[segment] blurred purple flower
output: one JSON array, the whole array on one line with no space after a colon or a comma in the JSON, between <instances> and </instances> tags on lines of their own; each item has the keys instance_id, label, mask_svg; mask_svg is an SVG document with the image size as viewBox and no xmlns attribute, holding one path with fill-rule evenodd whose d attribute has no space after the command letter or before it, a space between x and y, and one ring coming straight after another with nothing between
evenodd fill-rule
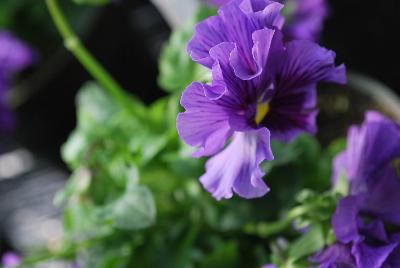
<instances>
[{"instance_id":1,"label":"blurred purple flower","mask_svg":"<svg viewBox=\"0 0 400 268\"><path fill-rule=\"evenodd\" d=\"M12 34L7 31L0 31L0 72L6 76L11 76L27 67L28 65L32 63L33 58L33 54L31 49L27 45Z\"/></svg>"},{"instance_id":2,"label":"blurred purple flower","mask_svg":"<svg viewBox=\"0 0 400 268\"><path fill-rule=\"evenodd\" d=\"M13 267L18 266L21 262L21 257L16 254L12 252L6 252L2 257L2 265L5 267Z\"/></svg>"},{"instance_id":3,"label":"blurred purple flower","mask_svg":"<svg viewBox=\"0 0 400 268\"><path fill-rule=\"evenodd\" d=\"M309 40L318 40L323 29L323 23L329 13L329 8L326 0L278 0L276 1L285 4L284 12L286 20L283 30L286 40L292 40L302 39ZM206 3L219 7L231 1L232 0L208 0ZM271 0L260 0L266 3L274 1Z\"/></svg>"},{"instance_id":4,"label":"blurred purple flower","mask_svg":"<svg viewBox=\"0 0 400 268\"><path fill-rule=\"evenodd\" d=\"M355 194L366 189L368 184L375 182L376 174L382 171L384 167L388 165L392 160L400 157L400 128L398 124L376 112L371 111L366 113L365 121L362 126L353 126L349 129L348 136L348 143L347 148L334 159L334 171L332 179L335 184L341 175L345 175L352 184L351 191Z\"/></svg>"},{"instance_id":5,"label":"blurred purple flower","mask_svg":"<svg viewBox=\"0 0 400 268\"><path fill-rule=\"evenodd\" d=\"M321 33L323 29L323 25L325 20L329 14L329 8L326 0L281 0L281 2L285 3L286 17L286 21L285 26L283 30L286 38L290 40L302 39L318 41Z\"/></svg>"},{"instance_id":6,"label":"blurred purple flower","mask_svg":"<svg viewBox=\"0 0 400 268\"><path fill-rule=\"evenodd\" d=\"M16 73L22 70L32 63L34 57L31 49L24 43L9 32L7 31L0 31L0 130L8 130L12 129L13 123L13 118L11 112L7 106L6 99L6 95L10 87L11 80Z\"/></svg>"},{"instance_id":7,"label":"blurred purple flower","mask_svg":"<svg viewBox=\"0 0 400 268\"><path fill-rule=\"evenodd\" d=\"M400 177L393 162L400 158L400 126L376 112L368 112L364 123L361 127L354 126L349 129L347 149L336 157L334 161L334 169L333 182L337 183L340 176L345 176L350 182L350 194L340 201L332 220L333 227L338 243L313 258L314 261L321 263L322 267L336 267L328 265L337 265L341 263L350 263L357 267L400 267L400 234L387 232L386 223L399 227L400 223Z\"/></svg>"},{"instance_id":8,"label":"blurred purple flower","mask_svg":"<svg viewBox=\"0 0 400 268\"><path fill-rule=\"evenodd\" d=\"M294 41L284 44L279 28L281 24L280 10L282 5L275 2L267 3L261 0L234 1L220 8L218 16L208 18L197 25L195 34L188 46L189 53L194 60L212 69L212 85L193 83L183 92L181 104L187 111L178 115L177 124L179 135L187 144L200 148L194 155L195 157L216 155L206 163L207 172L200 179L205 188L212 193L216 199L231 198L234 192L245 198L255 198L265 195L269 190L262 179L264 173L259 167L262 161L273 159L270 143L270 138L289 141L302 132L314 133L316 129L315 119L317 114L316 105L316 84L321 81L345 83L346 79L344 66L334 67L335 54L309 41ZM223 149L230 139L229 145Z\"/></svg>"}]
</instances>

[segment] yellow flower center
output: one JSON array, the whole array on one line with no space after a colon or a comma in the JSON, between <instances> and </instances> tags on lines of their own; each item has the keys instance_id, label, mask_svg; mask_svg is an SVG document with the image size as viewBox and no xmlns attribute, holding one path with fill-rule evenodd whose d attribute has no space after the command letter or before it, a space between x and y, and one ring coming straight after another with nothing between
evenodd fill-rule
<instances>
[{"instance_id":1,"label":"yellow flower center","mask_svg":"<svg viewBox=\"0 0 400 268\"><path fill-rule=\"evenodd\" d=\"M256 124L259 125L263 120L268 113L270 109L269 103L267 102L262 102L264 103L260 103L257 105L257 109L255 119Z\"/></svg>"}]
</instances>

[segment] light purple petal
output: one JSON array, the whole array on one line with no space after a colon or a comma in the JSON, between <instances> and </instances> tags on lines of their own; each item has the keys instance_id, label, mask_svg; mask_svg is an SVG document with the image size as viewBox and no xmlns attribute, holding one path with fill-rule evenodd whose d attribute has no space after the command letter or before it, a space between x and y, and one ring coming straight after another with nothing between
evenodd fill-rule
<instances>
[{"instance_id":1,"label":"light purple petal","mask_svg":"<svg viewBox=\"0 0 400 268\"><path fill-rule=\"evenodd\" d=\"M270 136L267 129L261 129L256 131L244 133L236 132L233 137L232 141L227 148L209 160L206 165L206 173L199 179L204 187L218 200L225 198L231 198L234 192L240 196L246 198L256 198L265 195L269 190L262 178L264 174L259 166L262 161L267 160L273 160L273 155L270 146Z\"/></svg>"},{"instance_id":2,"label":"light purple petal","mask_svg":"<svg viewBox=\"0 0 400 268\"><path fill-rule=\"evenodd\" d=\"M197 62L209 68L211 68L213 64L213 61L209 54L210 49L215 46L223 42L229 41L226 35L224 28L223 22L219 16L212 16L201 22L196 25L194 35L188 44L188 52L192 59Z\"/></svg>"},{"instance_id":3,"label":"light purple petal","mask_svg":"<svg viewBox=\"0 0 400 268\"><path fill-rule=\"evenodd\" d=\"M320 264L319 268L328 268L351 267L355 265L355 261L351 254L351 250L349 246L337 243L326 248L309 258L311 262L318 263Z\"/></svg>"},{"instance_id":4,"label":"light purple petal","mask_svg":"<svg viewBox=\"0 0 400 268\"><path fill-rule=\"evenodd\" d=\"M223 42L210 49L210 56L214 62L212 70L213 85L219 85L227 87L230 91L243 90L240 81L238 82L237 78L230 64L229 59L233 50L235 49L236 45L231 42Z\"/></svg>"},{"instance_id":5,"label":"light purple petal","mask_svg":"<svg viewBox=\"0 0 400 268\"><path fill-rule=\"evenodd\" d=\"M243 57L243 61L249 63L248 69L252 72L257 72L251 53L251 49L253 45L251 35L254 30L256 30L250 19L239 7L236 3L229 3L220 9L217 16L210 17L196 25L195 33L188 45L188 51L193 60L211 69L213 62L209 54L210 49L219 44L225 42L231 42L235 43Z\"/></svg>"},{"instance_id":6,"label":"light purple petal","mask_svg":"<svg viewBox=\"0 0 400 268\"><path fill-rule=\"evenodd\" d=\"M362 209L369 214L391 223L394 224L400 224L400 177L397 172L393 167L389 165L376 177L375 182L371 187L371 190L368 191L368 198Z\"/></svg>"},{"instance_id":7,"label":"light purple petal","mask_svg":"<svg viewBox=\"0 0 400 268\"><path fill-rule=\"evenodd\" d=\"M371 246L361 241L354 243L352 249L352 253L356 260L357 267L380 268L381 268L384 263L388 258L388 257L397 245L396 243L389 244L381 246Z\"/></svg>"},{"instance_id":8,"label":"light purple petal","mask_svg":"<svg viewBox=\"0 0 400 268\"><path fill-rule=\"evenodd\" d=\"M217 100L221 98L227 93L227 89L225 85L221 84L218 84L211 86L205 84L204 86L203 84L204 92L205 96L210 100Z\"/></svg>"},{"instance_id":9,"label":"light purple petal","mask_svg":"<svg viewBox=\"0 0 400 268\"><path fill-rule=\"evenodd\" d=\"M254 31L252 35L254 45L252 49L253 56L257 64L260 68L261 71L266 66L270 50L274 36L276 31L267 28L263 28L265 29Z\"/></svg>"},{"instance_id":10,"label":"light purple petal","mask_svg":"<svg viewBox=\"0 0 400 268\"><path fill-rule=\"evenodd\" d=\"M285 19L281 14L281 12L284 6L280 3L274 1L264 0L243 0L240 5L241 9L246 13L252 18L254 24L256 24L258 29L263 29L261 28L267 27L272 29L275 28L281 30L283 26Z\"/></svg>"},{"instance_id":11,"label":"light purple petal","mask_svg":"<svg viewBox=\"0 0 400 268\"><path fill-rule=\"evenodd\" d=\"M219 10L219 15L224 22L225 27L224 31L226 31L230 41L235 43L236 47L232 53L232 59L231 63L238 77L244 80L248 80L260 74L262 69L256 63L251 52L252 51L253 43L252 34L257 30L256 26L246 14L242 11L238 5L232 2L225 5Z\"/></svg>"},{"instance_id":12,"label":"light purple petal","mask_svg":"<svg viewBox=\"0 0 400 268\"><path fill-rule=\"evenodd\" d=\"M267 6L271 4L272 1L266 0L236 0L242 10L247 14L251 14L257 12L263 11Z\"/></svg>"},{"instance_id":13,"label":"light purple petal","mask_svg":"<svg viewBox=\"0 0 400 268\"><path fill-rule=\"evenodd\" d=\"M359 238L358 221L358 217L365 199L365 195L360 195L356 196L349 196L344 198L340 200L332 219L332 223L333 227L337 240L343 243L348 243L355 240Z\"/></svg>"},{"instance_id":14,"label":"light purple petal","mask_svg":"<svg viewBox=\"0 0 400 268\"><path fill-rule=\"evenodd\" d=\"M231 65L229 60L233 51L237 46L233 43L224 42L217 45L210 50L210 55L214 62L212 70L213 78L213 85L221 87L226 87L226 91L223 99L219 100L220 105L225 106L231 107L235 107L238 109L247 103L246 101L250 92L248 90L249 86L249 82L241 80L237 78Z\"/></svg>"},{"instance_id":15,"label":"light purple petal","mask_svg":"<svg viewBox=\"0 0 400 268\"><path fill-rule=\"evenodd\" d=\"M205 95L203 85L199 83L193 83L185 90L182 96L181 103L186 110L185 112L178 115L177 122L177 127L180 137L189 145L200 148L194 155L195 157L212 155L221 150L225 144L227 140L232 134L229 124L229 111L226 111L223 107L219 106L213 101L208 99Z\"/></svg>"}]
</instances>

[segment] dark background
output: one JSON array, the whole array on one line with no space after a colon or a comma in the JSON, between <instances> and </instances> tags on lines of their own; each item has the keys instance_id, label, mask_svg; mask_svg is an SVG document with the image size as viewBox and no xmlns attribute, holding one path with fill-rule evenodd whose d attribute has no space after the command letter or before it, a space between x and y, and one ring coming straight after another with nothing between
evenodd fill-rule
<instances>
[{"instance_id":1,"label":"dark background","mask_svg":"<svg viewBox=\"0 0 400 268\"><path fill-rule=\"evenodd\" d=\"M354 70L367 74L379 80L390 87L398 93L400 93L400 83L399 68L397 64L400 58L400 42L399 38L400 28L400 1L394 0L375 1L367 0L330 0L331 8L331 18L326 22L323 37L323 44L336 51L339 62L345 62L348 68Z\"/></svg>"}]
</instances>

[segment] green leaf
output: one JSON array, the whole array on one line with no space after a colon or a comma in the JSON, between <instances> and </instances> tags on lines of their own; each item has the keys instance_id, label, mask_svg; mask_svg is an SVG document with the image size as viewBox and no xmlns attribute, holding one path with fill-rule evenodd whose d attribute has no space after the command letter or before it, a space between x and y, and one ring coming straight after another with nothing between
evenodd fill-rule
<instances>
[{"instance_id":1,"label":"green leaf","mask_svg":"<svg viewBox=\"0 0 400 268\"><path fill-rule=\"evenodd\" d=\"M309 190L305 189L300 192L297 196L297 201L302 204L298 206L292 210L298 210L306 212L296 217L296 225L300 228L309 226L315 223L321 224L325 227L330 228L331 224L331 218L336 208L336 205L340 197L334 192L330 191L323 193L316 192Z\"/></svg>"},{"instance_id":2,"label":"green leaf","mask_svg":"<svg viewBox=\"0 0 400 268\"><path fill-rule=\"evenodd\" d=\"M89 170L85 168L80 168L82 169L77 169L71 176L65 187L60 191L57 193L54 199L54 203L57 205L61 205L63 202L67 202L68 199L75 195L81 195L85 194L88 190L90 186L92 178L91 174Z\"/></svg>"},{"instance_id":3,"label":"green leaf","mask_svg":"<svg viewBox=\"0 0 400 268\"><path fill-rule=\"evenodd\" d=\"M62 146L61 151L62 158L70 167L74 168L78 168L81 163L88 145L88 141L85 135L81 132L77 130L75 130L70 136L66 143Z\"/></svg>"},{"instance_id":4,"label":"green leaf","mask_svg":"<svg viewBox=\"0 0 400 268\"><path fill-rule=\"evenodd\" d=\"M92 124L100 124L107 123L112 117L116 113L121 110L119 106L115 103L113 101L96 83L92 82L86 82L80 90L77 97L78 117L78 128L88 128L92 127Z\"/></svg>"},{"instance_id":5,"label":"green leaf","mask_svg":"<svg viewBox=\"0 0 400 268\"><path fill-rule=\"evenodd\" d=\"M118 228L126 230L131 230L142 229L151 226L155 222L156 214L156 208L154 200L152 195L148 188L141 186L136 185L127 190L124 195L115 202L112 206L112 213L113 225Z\"/></svg>"},{"instance_id":6,"label":"green leaf","mask_svg":"<svg viewBox=\"0 0 400 268\"><path fill-rule=\"evenodd\" d=\"M90 237L99 236L109 231L106 225L99 225L97 219L98 209L92 205L86 202L82 202L81 200L75 200L72 202L70 202L64 211L64 227L66 231L74 235L82 238L86 237ZM92 227L96 226L96 228Z\"/></svg>"},{"instance_id":7,"label":"green leaf","mask_svg":"<svg viewBox=\"0 0 400 268\"><path fill-rule=\"evenodd\" d=\"M289 253L289 257L290 261L296 261L302 258L310 255L316 252L324 247L325 243L323 229L320 225L316 224L316 225L311 226L309 232L304 235L297 240L290 246Z\"/></svg>"}]
</instances>

